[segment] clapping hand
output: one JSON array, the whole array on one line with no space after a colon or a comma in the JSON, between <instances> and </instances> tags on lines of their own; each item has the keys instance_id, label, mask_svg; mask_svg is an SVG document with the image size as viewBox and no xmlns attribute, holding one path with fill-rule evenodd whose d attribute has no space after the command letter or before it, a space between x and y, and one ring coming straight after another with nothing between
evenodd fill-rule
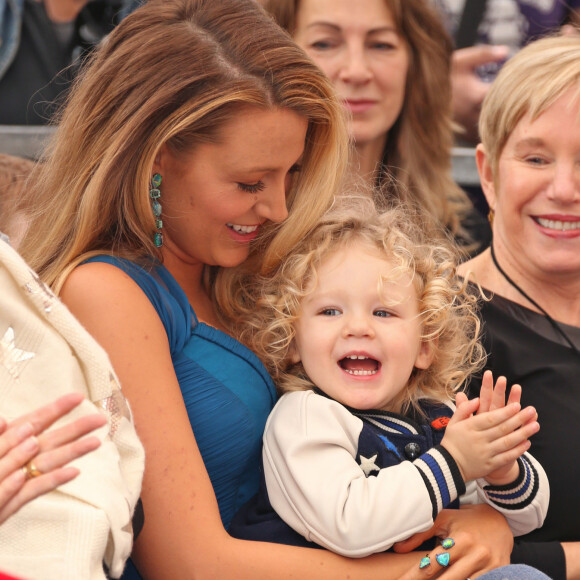
<instances>
[{"instance_id":1,"label":"clapping hand","mask_svg":"<svg viewBox=\"0 0 580 580\"><path fill-rule=\"evenodd\" d=\"M456 400L457 408L446 429L442 444L453 457L457 463L465 482L484 477L491 485L504 485L515 481L519 473L517 460L530 446L529 438L539 430L536 410L532 407L521 409L521 387L517 385L512 386L507 404L505 400L506 382L505 376L498 378L494 388L492 372L485 371L479 398L469 401L464 393L458 393Z\"/></svg>"}]
</instances>

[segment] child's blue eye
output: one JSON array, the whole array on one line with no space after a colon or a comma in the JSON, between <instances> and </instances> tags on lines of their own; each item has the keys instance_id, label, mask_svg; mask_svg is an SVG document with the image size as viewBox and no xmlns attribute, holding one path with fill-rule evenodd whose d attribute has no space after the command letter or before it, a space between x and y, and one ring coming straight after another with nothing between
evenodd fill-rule
<instances>
[{"instance_id":1,"label":"child's blue eye","mask_svg":"<svg viewBox=\"0 0 580 580\"><path fill-rule=\"evenodd\" d=\"M392 314L385 310L377 310L373 313L374 315L374 316L386 318L390 317L391 315Z\"/></svg>"},{"instance_id":2,"label":"child's blue eye","mask_svg":"<svg viewBox=\"0 0 580 580\"><path fill-rule=\"evenodd\" d=\"M340 311L338 309L332 308L327 308L320 311L320 314L324 316L336 316L340 315Z\"/></svg>"}]
</instances>

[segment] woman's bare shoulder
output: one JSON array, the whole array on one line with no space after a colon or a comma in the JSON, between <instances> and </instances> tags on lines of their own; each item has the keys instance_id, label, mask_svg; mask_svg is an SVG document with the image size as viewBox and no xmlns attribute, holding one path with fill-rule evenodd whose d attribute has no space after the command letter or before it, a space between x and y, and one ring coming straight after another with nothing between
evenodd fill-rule
<instances>
[{"instance_id":1,"label":"woman's bare shoulder","mask_svg":"<svg viewBox=\"0 0 580 580\"><path fill-rule=\"evenodd\" d=\"M109 263L97 262L91 262L77 266L67 277L60 292L60 299L72 310L80 310L89 309L93 310L125 308L130 312L134 309L150 308L150 302L138 285L130 276L121 269Z\"/></svg>"},{"instance_id":2,"label":"woman's bare shoulder","mask_svg":"<svg viewBox=\"0 0 580 580\"><path fill-rule=\"evenodd\" d=\"M167 340L163 325L152 303L136 282L120 268L107 263L91 262L76 267L67 277L60 292L60 298L72 313L112 356L111 350L129 351L131 345L136 345L145 340L154 341L158 347L165 347Z\"/></svg>"},{"instance_id":3,"label":"woman's bare shoulder","mask_svg":"<svg viewBox=\"0 0 580 580\"><path fill-rule=\"evenodd\" d=\"M63 285L61 293L62 296L80 291L92 291L97 292L102 289L105 289L107 285L111 285L115 287L126 287L137 286L130 277L120 268L112 264L104 262L88 262L80 265L73 269L67 277Z\"/></svg>"}]
</instances>

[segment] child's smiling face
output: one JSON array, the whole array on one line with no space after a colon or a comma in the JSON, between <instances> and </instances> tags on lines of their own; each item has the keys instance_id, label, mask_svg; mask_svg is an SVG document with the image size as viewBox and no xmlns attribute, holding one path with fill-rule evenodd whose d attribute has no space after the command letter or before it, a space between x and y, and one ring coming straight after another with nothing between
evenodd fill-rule
<instances>
[{"instance_id":1,"label":"child's smiling face","mask_svg":"<svg viewBox=\"0 0 580 580\"><path fill-rule=\"evenodd\" d=\"M413 368L427 369L433 359L429 343L422 340L417 292L408 274L393 271L393 263L380 254L378 250L361 241L355 242L334 252L323 261L317 273L316 286L303 300L294 343L294 362L301 361L307 374L313 383L330 397L354 409L380 409L399 412L392 404L407 386Z\"/></svg>"}]
</instances>

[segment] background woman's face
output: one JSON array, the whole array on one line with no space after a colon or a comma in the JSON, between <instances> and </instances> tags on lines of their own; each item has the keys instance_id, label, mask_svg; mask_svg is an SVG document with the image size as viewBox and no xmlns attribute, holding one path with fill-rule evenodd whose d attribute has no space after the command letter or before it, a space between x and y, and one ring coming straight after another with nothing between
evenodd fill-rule
<instances>
[{"instance_id":1,"label":"background woman's face","mask_svg":"<svg viewBox=\"0 0 580 580\"><path fill-rule=\"evenodd\" d=\"M313 59L332 81L346 108L352 116L351 134L358 146L379 140L386 141L386 135L400 114L403 105L407 73L409 66L409 56L407 44L397 30L393 17L384 0L301 0L296 20L295 40Z\"/></svg>"}]
</instances>

